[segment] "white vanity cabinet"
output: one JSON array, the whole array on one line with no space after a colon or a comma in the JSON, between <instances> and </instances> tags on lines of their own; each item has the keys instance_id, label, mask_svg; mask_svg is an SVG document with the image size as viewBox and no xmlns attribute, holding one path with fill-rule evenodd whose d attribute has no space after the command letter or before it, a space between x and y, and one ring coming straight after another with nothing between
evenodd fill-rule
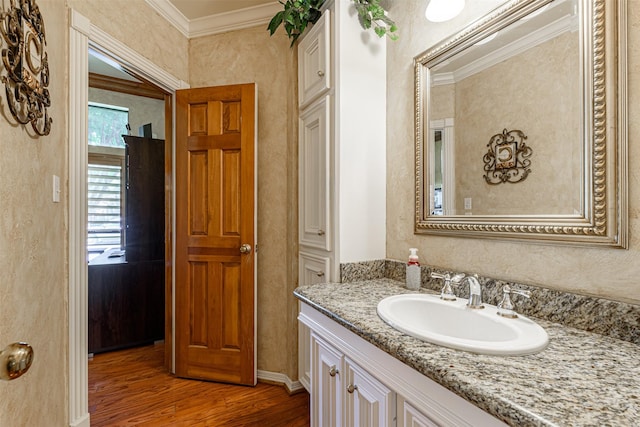
<instances>
[{"instance_id":1,"label":"white vanity cabinet","mask_svg":"<svg viewBox=\"0 0 640 427\"><path fill-rule=\"evenodd\" d=\"M323 7L323 16L300 39L298 46L299 146L299 244L301 252L327 258L329 274L323 281L340 281L339 266L343 263L385 259L386 252L386 40L361 27L352 0L328 0ZM309 284L299 277L299 285Z\"/></svg>"},{"instance_id":2,"label":"white vanity cabinet","mask_svg":"<svg viewBox=\"0 0 640 427\"><path fill-rule=\"evenodd\" d=\"M344 426L352 427L369 426L389 426L394 424L396 408L395 402L396 394L355 362L345 356L346 392L344 400Z\"/></svg>"},{"instance_id":3,"label":"white vanity cabinet","mask_svg":"<svg viewBox=\"0 0 640 427\"><path fill-rule=\"evenodd\" d=\"M323 7L323 15L298 42L299 166L298 222L299 226L299 286L320 282L340 282L340 263L385 259L386 253L386 40L360 27L355 9L351 0L328 0ZM299 338L299 379L306 389L309 382L308 332L300 325Z\"/></svg>"},{"instance_id":4,"label":"white vanity cabinet","mask_svg":"<svg viewBox=\"0 0 640 427\"><path fill-rule=\"evenodd\" d=\"M311 386L311 425L315 426L338 427L342 425L343 419L344 369L344 358L342 353L316 335L311 334L311 353L312 367L311 378L314 379Z\"/></svg>"},{"instance_id":5,"label":"white vanity cabinet","mask_svg":"<svg viewBox=\"0 0 640 427\"><path fill-rule=\"evenodd\" d=\"M416 408L410 403L400 396L397 400L397 427L440 427L436 423L429 418Z\"/></svg>"},{"instance_id":6,"label":"white vanity cabinet","mask_svg":"<svg viewBox=\"0 0 640 427\"><path fill-rule=\"evenodd\" d=\"M389 426L394 423L396 406L394 393L364 369L318 335L311 333L312 379L311 396L311 426L347 426L351 427L372 426Z\"/></svg>"},{"instance_id":7,"label":"white vanity cabinet","mask_svg":"<svg viewBox=\"0 0 640 427\"><path fill-rule=\"evenodd\" d=\"M298 92L299 106L302 108L319 95L329 89L331 85L331 75L330 24L330 13L324 13L320 19L314 24L309 33L305 35L298 45L298 59L299 63L298 72Z\"/></svg>"},{"instance_id":8,"label":"white vanity cabinet","mask_svg":"<svg viewBox=\"0 0 640 427\"><path fill-rule=\"evenodd\" d=\"M310 378L311 412L311 427L339 426L420 427L448 426L455 427L505 427L504 423L350 331L338 323L307 304L301 303L299 321L310 332L309 351L311 355Z\"/></svg>"},{"instance_id":9,"label":"white vanity cabinet","mask_svg":"<svg viewBox=\"0 0 640 427\"><path fill-rule=\"evenodd\" d=\"M331 251L332 229L331 224L330 175L330 161L329 118L330 114L328 100L329 96L324 96L300 114L299 126L299 244L304 248L311 248L326 252L327 254Z\"/></svg>"}]
</instances>

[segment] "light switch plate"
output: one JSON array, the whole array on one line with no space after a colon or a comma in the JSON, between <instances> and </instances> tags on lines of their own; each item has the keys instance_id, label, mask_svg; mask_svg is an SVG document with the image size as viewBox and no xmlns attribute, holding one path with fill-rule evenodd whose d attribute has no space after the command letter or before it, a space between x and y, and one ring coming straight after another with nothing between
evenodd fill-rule
<instances>
[{"instance_id":1,"label":"light switch plate","mask_svg":"<svg viewBox=\"0 0 640 427\"><path fill-rule=\"evenodd\" d=\"M467 210L471 210L472 208L472 198L468 197L469 198L464 198L464 209Z\"/></svg>"},{"instance_id":2,"label":"light switch plate","mask_svg":"<svg viewBox=\"0 0 640 427\"><path fill-rule=\"evenodd\" d=\"M60 186L60 180L59 176L55 175L53 175L53 186L52 184L53 195L52 193L54 203L59 203L60 201L60 191L61 193Z\"/></svg>"}]
</instances>

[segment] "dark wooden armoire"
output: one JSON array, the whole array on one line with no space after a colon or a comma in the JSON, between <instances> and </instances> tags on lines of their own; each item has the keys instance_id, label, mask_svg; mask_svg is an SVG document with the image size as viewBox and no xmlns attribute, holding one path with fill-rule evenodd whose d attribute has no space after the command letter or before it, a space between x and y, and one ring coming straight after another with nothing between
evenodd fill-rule
<instances>
[{"instance_id":1,"label":"dark wooden armoire","mask_svg":"<svg viewBox=\"0 0 640 427\"><path fill-rule=\"evenodd\" d=\"M125 228L124 233L125 257L114 257L104 254L91 261L88 268L89 296L89 353L96 353L150 343L164 338L164 326L165 208L165 156L163 140L130 136L124 136L126 144L126 163Z\"/></svg>"}]
</instances>

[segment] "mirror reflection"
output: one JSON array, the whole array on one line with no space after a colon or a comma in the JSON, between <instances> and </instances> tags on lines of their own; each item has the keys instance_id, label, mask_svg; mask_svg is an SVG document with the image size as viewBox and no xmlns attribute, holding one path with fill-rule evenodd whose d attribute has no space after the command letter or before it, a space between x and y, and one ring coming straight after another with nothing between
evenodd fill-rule
<instances>
[{"instance_id":1,"label":"mirror reflection","mask_svg":"<svg viewBox=\"0 0 640 427\"><path fill-rule=\"evenodd\" d=\"M415 58L416 232L457 236L526 240L549 243L626 247L628 242L627 215L627 106L626 43L626 10L624 3L605 0L511 0Z\"/></svg>"},{"instance_id":2,"label":"mirror reflection","mask_svg":"<svg viewBox=\"0 0 640 427\"><path fill-rule=\"evenodd\" d=\"M462 51L443 60L428 64L430 89L429 105L429 162L433 165L430 189L430 215L578 215L582 213L583 148L581 130L581 81L578 6L574 0L556 0L525 16L508 26L490 33ZM487 180L483 158L489 151L495 158L508 154L512 147L505 144L499 152L492 153L489 143L493 136L512 129L521 130L526 136L526 145L532 150L530 172L526 180L498 180L506 165L521 167L513 152L514 162L494 162L493 173L500 185L491 185Z\"/></svg>"}]
</instances>

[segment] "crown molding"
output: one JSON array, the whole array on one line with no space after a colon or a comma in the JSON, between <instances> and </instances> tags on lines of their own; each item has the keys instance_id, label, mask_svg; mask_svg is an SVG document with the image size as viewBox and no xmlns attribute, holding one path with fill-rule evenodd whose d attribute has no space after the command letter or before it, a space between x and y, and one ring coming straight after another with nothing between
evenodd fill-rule
<instances>
[{"instance_id":1,"label":"crown molding","mask_svg":"<svg viewBox=\"0 0 640 427\"><path fill-rule=\"evenodd\" d=\"M190 21L189 34L190 38L226 32L261 25L265 25L266 32L266 26L274 15L282 9L282 5L277 2L267 4L209 16L195 19Z\"/></svg>"},{"instance_id":2,"label":"crown molding","mask_svg":"<svg viewBox=\"0 0 640 427\"><path fill-rule=\"evenodd\" d=\"M579 23L577 15L567 16L555 22L529 34L515 41L493 49L481 58L461 67L453 72L434 73L431 77L431 82L433 86L449 84L455 83L475 74L485 70L498 63L518 55L532 48L548 41L568 31L575 32L579 30Z\"/></svg>"},{"instance_id":3,"label":"crown molding","mask_svg":"<svg viewBox=\"0 0 640 427\"><path fill-rule=\"evenodd\" d=\"M189 38L189 20L168 0L145 0L147 4L164 18L177 29L186 37Z\"/></svg>"},{"instance_id":4,"label":"crown molding","mask_svg":"<svg viewBox=\"0 0 640 427\"><path fill-rule=\"evenodd\" d=\"M221 33L261 25L267 24L276 13L282 9L282 5L276 1L272 3L246 8L235 11L212 15L190 20L185 17L169 0L145 0L149 6L163 17L186 37L191 38Z\"/></svg>"}]
</instances>

